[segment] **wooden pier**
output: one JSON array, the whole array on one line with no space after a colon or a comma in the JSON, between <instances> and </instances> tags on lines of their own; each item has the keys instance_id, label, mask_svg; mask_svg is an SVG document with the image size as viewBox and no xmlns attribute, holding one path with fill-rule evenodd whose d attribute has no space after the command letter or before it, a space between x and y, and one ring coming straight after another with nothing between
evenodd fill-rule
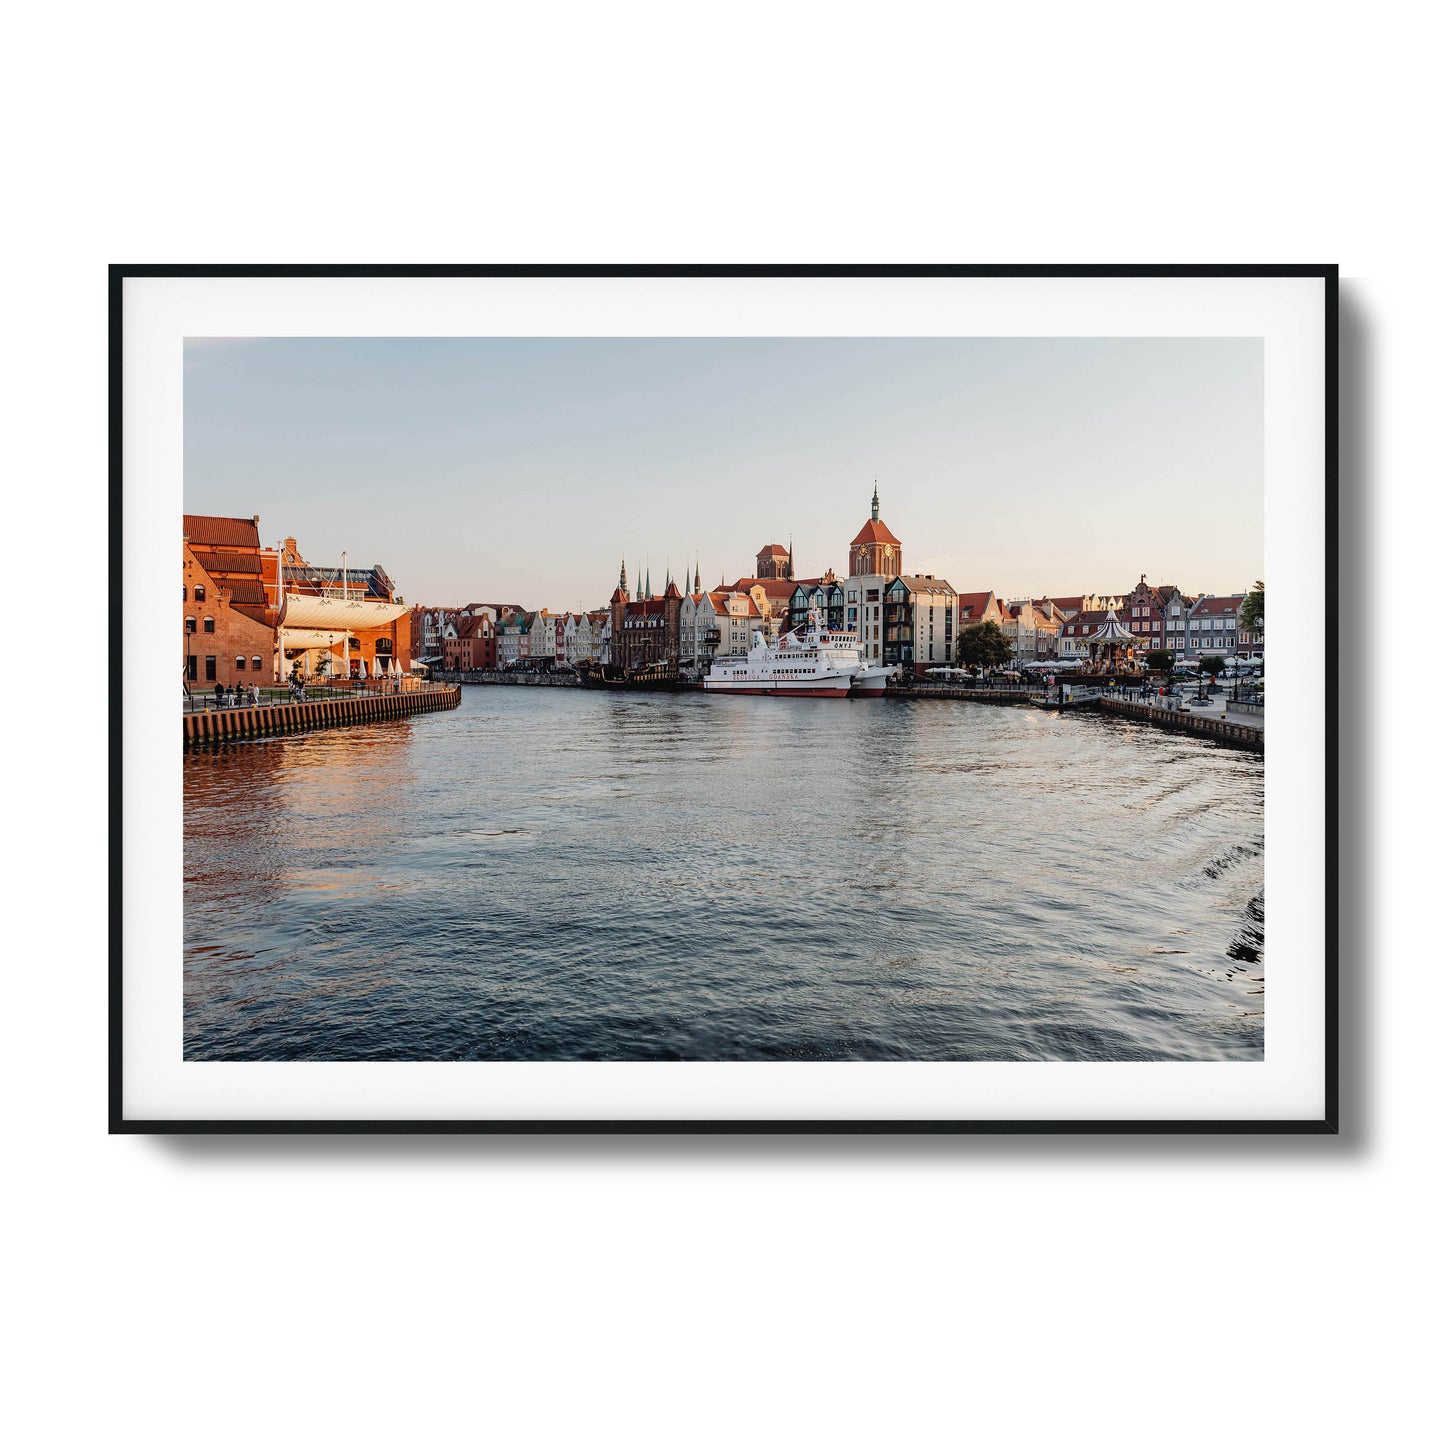
<instances>
[{"instance_id":1,"label":"wooden pier","mask_svg":"<svg viewBox=\"0 0 1445 1445\"><path fill-rule=\"evenodd\" d=\"M445 686L391 693L380 693L258 706L232 707L183 714L183 746L189 747L397 719L416 714L456 708L461 698L459 686Z\"/></svg>"}]
</instances>

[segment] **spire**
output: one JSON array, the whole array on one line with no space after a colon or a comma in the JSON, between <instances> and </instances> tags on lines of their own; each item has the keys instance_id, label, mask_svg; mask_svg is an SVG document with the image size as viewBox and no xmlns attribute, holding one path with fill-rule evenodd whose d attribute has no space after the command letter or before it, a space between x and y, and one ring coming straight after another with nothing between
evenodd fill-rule
<instances>
[{"instance_id":1,"label":"spire","mask_svg":"<svg viewBox=\"0 0 1445 1445\"><path fill-rule=\"evenodd\" d=\"M793 542L792 535L790 532L789 537L787 567L786 577L790 580L794 579L793 550Z\"/></svg>"},{"instance_id":2,"label":"spire","mask_svg":"<svg viewBox=\"0 0 1445 1445\"><path fill-rule=\"evenodd\" d=\"M629 597L625 560L625 556L623 556L618 586L625 600Z\"/></svg>"},{"instance_id":3,"label":"spire","mask_svg":"<svg viewBox=\"0 0 1445 1445\"><path fill-rule=\"evenodd\" d=\"M650 581L650 561L647 565L644 586L643 596L645 600L651 600L652 596L652 591Z\"/></svg>"},{"instance_id":4,"label":"spire","mask_svg":"<svg viewBox=\"0 0 1445 1445\"><path fill-rule=\"evenodd\" d=\"M872 499L872 520L879 521L879 499L878 495L877 482L875 477L875 487Z\"/></svg>"}]
</instances>

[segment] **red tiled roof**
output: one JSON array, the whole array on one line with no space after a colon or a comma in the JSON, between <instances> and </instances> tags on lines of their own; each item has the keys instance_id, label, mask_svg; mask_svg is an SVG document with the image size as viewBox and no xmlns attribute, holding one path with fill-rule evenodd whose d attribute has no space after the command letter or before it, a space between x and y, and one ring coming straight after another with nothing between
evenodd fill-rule
<instances>
[{"instance_id":1,"label":"red tiled roof","mask_svg":"<svg viewBox=\"0 0 1445 1445\"><path fill-rule=\"evenodd\" d=\"M193 553L197 560L206 570L214 575L221 573L241 573L259 575L262 571L262 560L259 553L219 553L212 550L204 550L193 547Z\"/></svg>"},{"instance_id":2,"label":"red tiled roof","mask_svg":"<svg viewBox=\"0 0 1445 1445\"><path fill-rule=\"evenodd\" d=\"M183 518L183 533L193 546L231 546L260 548L257 524L253 519L216 517L185 514Z\"/></svg>"},{"instance_id":3,"label":"red tiled roof","mask_svg":"<svg viewBox=\"0 0 1445 1445\"><path fill-rule=\"evenodd\" d=\"M254 606L263 606L266 601L265 589L260 582L233 582L227 584L233 604L242 604Z\"/></svg>"},{"instance_id":4,"label":"red tiled roof","mask_svg":"<svg viewBox=\"0 0 1445 1445\"><path fill-rule=\"evenodd\" d=\"M986 609L989 601L993 594L989 592L958 593L958 606L960 616L981 616Z\"/></svg>"},{"instance_id":5,"label":"red tiled roof","mask_svg":"<svg viewBox=\"0 0 1445 1445\"><path fill-rule=\"evenodd\" d=\"M1048 599L1057 607L1062 610L1073 611L1078 611L1082 609L1083 595L1068 597L1052 597Z\"/></svg>"},{"instance_id":6,"label":"red tiled roof","mask_svg":"<svg viewBox=\"0 0 1445 1445\"><path fill-rule=\"evenodd\" d=\"M787 557L789 554L787 549L778 544L770 544L759 551L759 556Z\"/></svg>"},{"instance_id":7,"label":"red tiled roof","mask_svg":"<svg viewBox=\"0 0 1445 1445\"><path fill-rule=\"evenodd\" d=\"M740 593L750 591L756 587L761 587L769 598L789 598L798 583L788 579L762 579L750 577L740 578L729 590Z\"/></svg>"},{"instance_id":8,"label":"red tiled roof","mask_svg":"<svg viewBox=\"0 0 1445 1445\"><path fill-rule=\"evenodd\" d=\"M1200 599L1193 609L1193 615L1201 616L1208 615L1223 615L1237 612L1239 605L1244 601L1244 594L1222 597L1207 597Z\"/></svg>"},{"instance_id":9,"label":"red tiled roof","mask_svg":"<svg viewBox=\"0 0 1445 1445\"><path fill-rule=\"evenodd\" d=\"M881 521L876 521L870 518L850 545L855 546L872 543L889 543L895 545L901 545L899 541Z\"/></svg>"}]
</instances>

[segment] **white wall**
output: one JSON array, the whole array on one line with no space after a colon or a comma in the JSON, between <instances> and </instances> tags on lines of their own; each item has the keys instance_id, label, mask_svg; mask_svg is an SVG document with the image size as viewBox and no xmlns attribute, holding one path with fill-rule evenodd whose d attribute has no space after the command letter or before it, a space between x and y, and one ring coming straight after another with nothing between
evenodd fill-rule
<instances>
[{"instance_id":1,"label":"white wall","mask_svg":"<svg viewBox=\"0 0 1445 1445\"><path fill-rule=\"evenodd\" d=\"M16 1439L327 1440L1391 1441L1423 1437L1436 1414L1441 948L1433 879L1440 790L1411 710L1366 687L1344 697L1346 1137L1327 1140L551 1141L172 1142L104 1136L105 761L90 708L13 721L13 909L7 942L8 1422ZM1201 15L1149 6L892 7L884 17L804 6L695 13L490 7L369 29L339 7L285 10L286 37L220 9L93 12L82 44L66 11L27 10L15 41L32 60L11 78L17 113L46 118L12 154L11 291L6 323L13 408L4 433L13 536L51 536L63 488L66 545L104 571L104 263L111 260L1229 260L1340 260L1347 277L1345 596L1435 575L1434 476L1442 294L1434 224L1435 51L1407 22L1420 11L1388 4L1354 12L1228 4ZM1363 627L1341 608L1347 652L1405 677L1406 632ZM19 548L16 596L42 596L54 565L42 549ZM1414 697L1437 702L1439 682L1412 675ZM907 458L859 458L866 475Z\"/></svg>"}]
</instances>

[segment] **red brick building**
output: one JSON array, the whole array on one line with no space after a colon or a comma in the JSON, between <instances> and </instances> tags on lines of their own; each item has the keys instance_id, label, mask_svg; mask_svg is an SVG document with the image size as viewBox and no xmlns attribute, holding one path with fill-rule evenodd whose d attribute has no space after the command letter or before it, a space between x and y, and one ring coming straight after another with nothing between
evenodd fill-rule
<instances>
[{"instance_id":1,"label":"red brick building","mask_svg":"<svg viewBox=\"0 0 1445 1445\"><path fill-rule=\"evenodd\" d=\"M270 684L276 675L275 632L271 624L276 600L276 552L260 548L258 516L249 519L184 515L183 520L182 672L186 686L197 691L222 686Z\"/></svg>"},{"instance_id":2,"label":"red brick building","mask_svg":"<svg viewBox=\"0 0 1445 1445\"><path fill-rule=\"evenodd\" d=\"M444 629L441 641L443 665L448 671L495 670L497 666L497 623L487 612L470 613L463 611L450 620L450 625Z\"/></svg>"},{"instance_id":3,"label":"red brick building","mask_svg":"<svg viewBox=\"0 0 1445 1445\"><path fill-rule=\"evenodd\" d=\"M790 551L778 544L769 544L756 555L756 579L771 579L794 580L792 559Z\"/></svg>"},{"instance_id":4,"label":"red brick building","mask_svg":"<svg viewBox=\"0 0 1445 1445\"><path fill-rule=\"evenodd\" d=\"M625 673L662 663L678 667L681 651L681 617L682 595L676 583L670 581L662 597L631 601L625 589L625 570L610 600L612 629L610 663Z\"/></svg>"},{"instance_id":5,"label":"red brick building","mask_svg":"<svg viewBox=\"0 0 1445 1445\"><path fill-rule=\"evenodd\" d=\"M281 552L260 546L259 519L183 515L182 672L187 685L195 689L273 684L285 680L298 663L304 676L373 675L409 670L411 655L411 620L382 567L338 569L311 568L300 555L294 538L285 540Z\"/></svg>"}]
</instances>

